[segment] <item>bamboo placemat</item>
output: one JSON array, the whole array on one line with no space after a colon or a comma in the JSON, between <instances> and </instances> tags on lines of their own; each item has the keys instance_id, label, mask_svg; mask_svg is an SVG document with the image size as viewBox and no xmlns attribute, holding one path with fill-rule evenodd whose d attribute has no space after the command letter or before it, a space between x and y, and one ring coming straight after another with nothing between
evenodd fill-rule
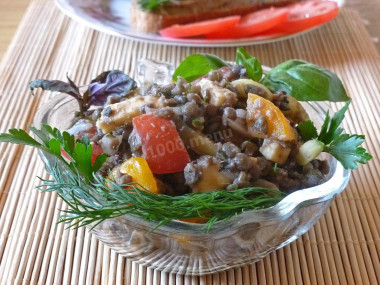
<instances>
[{"instance_id":1,"label":"bamboo placemat","mask_svg":"<svg viewBox=\"0 0 380 285\"><path fill-rule=\"evenodd\" d=\"M370 163L354 172L346 190L336 198L327 212L311 230L289 245L270 254L260 262L225 272L199 277L189 277L165 273L144 267L120 256L98 241L84 228L65 230L64 224L56 225L60 209L65 209L65 204L52 193L41 193L33 188L41 182L36 177L47 178L43 165L35 151L28 147L0 144L0 284L340 284L380 284L380 225L379 176L380 166L377 154L379 144L380 76L380 59L357 13L344 8L337 19L321 28L292 39L274 43L246 47L247 51L259 58L264 65L273 66L287 59L300 58L319 64L336 72L344 82L353 101L344 124L349 133L364 133L367 137L365 147L374 157ZM68 18L55 8L51 0L35 0L29 8L11 45L0 66L0 133L14 127L24 128L31 123L38 106L49 99L51 95L38 93L34 98L28 91L28 82L36 78L58 79L65 80L66 72L77 82L83 85L103 70L112 69L121 69L133 75L137 59L148 58L178 63L186 56L195 52L213 53L228 60L233 60L237 48L196 48L167 46L138 42L114 37L94 31Z\"/></svg>"}]
</instances>

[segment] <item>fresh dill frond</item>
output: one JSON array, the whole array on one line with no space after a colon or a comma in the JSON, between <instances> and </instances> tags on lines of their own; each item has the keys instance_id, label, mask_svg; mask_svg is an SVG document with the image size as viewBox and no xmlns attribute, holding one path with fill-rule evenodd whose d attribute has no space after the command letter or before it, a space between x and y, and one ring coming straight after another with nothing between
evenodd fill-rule
<instances>
[{"instance_id":1,"label":"fresh dill frond","mask_svg":"<svg viewBox=\"0 0 380 285\"><path fill-rule=\"evenodd\" d=\"M68 210L64 210L59 222L71 223L71 227L77 227L90 225L93 227L109 218L114 218L128 214L139 216L146 220L158 222L158 227L174 220L184 220L192 218L202 217L206 219L205 230L210 230L215 222L226 221L233 217L246 211L266 208L274 205L284 198L285 194L280 191L256 187L250 187L229 191L221 190L205 193L192 193L179 196L171 196L149 192L136 183L131 183L120 185L109 179L96 175L93 182L89 184L83 182L81 175L69 170L63 173L58 164L47 166L48 173L52 176L54 180L44 180L38 188L43 191L55 191L68 204Z\"/></svg>"}]
</instances>

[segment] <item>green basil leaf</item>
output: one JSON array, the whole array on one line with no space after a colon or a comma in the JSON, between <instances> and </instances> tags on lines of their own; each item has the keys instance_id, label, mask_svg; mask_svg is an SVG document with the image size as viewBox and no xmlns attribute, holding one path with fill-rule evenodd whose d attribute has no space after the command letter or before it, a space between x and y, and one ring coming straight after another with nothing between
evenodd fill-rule
<instances>
[{"instance_id":1,"label":"green basil leaf","mask_svg":"<svg viewBox=\"0 0 380 285\"><path fill-rule=\"evenodd\" d=\"M229 66L229 64L218 57L214 55L208 54L194 54L185 58L175 71L172 77L173 80L176 81L178 76L182 77L190 82L206 74L212 70L218 69L225 66Z\"/></svg>"},{"instance_id":2,"label":"green basil leaf","mask_svg":"<svg viewBox=\"0 0 380 285\"><path fill-rule=\"evenodd\" d=\"M337 75L326 69L305 61L299 60L289 60L275 67L266 74L260 82L274 92L280 90L287 92L287 94L294 97L300 101L329 101L336 102L350 100L341 81Z\"/></svg>"},{"instance_id":3,"label":"green basil leaf","mask_svg":"<svg viewBox=\"0 0 380 285\"><path fill-rule=\"evenodd\" d=\"M248 77L249 78L253 80L258 82L262 78L263 72L262 66L260 62L254 57L252 57L244 62L243 66L246 68Z\"/></svg>"},{"instance_id":4,"label":"green basil leaf","mask_svg":"<svg viewBox=\"0 0 380 285\"><path fill-rule=\"evenodd\" d=\"M236 64L239 64L244 66L247 71L248 78L254 80L254 81L258 81L262 78L263 72L261 63L260 63L256 57L253 57L246 52L243 48L238 48L236 54Z\"/></svg>"},{"instance_id":5,"label":"green basil leaf","mask_svg":"<svg viewBox=\"0 0 380 285\"><path fill-rule=\"evenodd\" d=\"M236 64L238 64L243 65L246 60L250 58L252 58L252 56L246 52L244 48L238 48L236 52Z\"/></svg>"}]
</instances>

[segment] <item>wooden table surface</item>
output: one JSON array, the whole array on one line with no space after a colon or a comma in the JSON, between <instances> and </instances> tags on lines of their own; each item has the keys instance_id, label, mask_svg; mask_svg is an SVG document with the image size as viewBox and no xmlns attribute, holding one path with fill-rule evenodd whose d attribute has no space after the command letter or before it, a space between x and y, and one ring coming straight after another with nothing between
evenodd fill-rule
<instances>
[{"instance_id":1,"label":"wooden table surface","mask_svg":"<svg viewBox=\"0 0 380 285\"><path fill-rule=\"evenodd\" d=\"M17 1L0 0L0 60L1 60L9 45L24 14L27 7L32 0L15 0Z\"/></svg>"}]
</instances>

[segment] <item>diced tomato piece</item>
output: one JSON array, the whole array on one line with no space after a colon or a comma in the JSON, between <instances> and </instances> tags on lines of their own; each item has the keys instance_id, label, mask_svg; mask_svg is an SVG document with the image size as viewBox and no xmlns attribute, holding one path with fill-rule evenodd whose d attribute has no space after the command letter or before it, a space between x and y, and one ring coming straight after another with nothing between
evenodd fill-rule
<instances>
[{"instance_id":1,"label":"diced tomato piece","mask_svg":"<svg viewBox=\"0 0 380 285\"><path fill-rule=\"evenodd\" d=\"M152 172L158 174L179 172L184 170L186 164L190 162L190 157L179 135L173 122L169 119L151 114L137 116L133 120L133 125L136 131L141 138L143 154Z\"/></svg>"},{"instance_id":2,"label":"diced tomato piece","mask_svg":"<svg viewBox=\"0 0 380 285\"><path fill-rule=\"evenodd\" d=\"M276 8L272 7L253 12L242 17L237 25L227 30L220 30L206 35L206 38L211 39L243 38L263 32L277 26L284 24L287 20L289 9L285 8Z\"/></svg>"},{"instance_id":3,"label":"diced tomato piece","mask_svg":"<svg viewBox=\"0 0 380 285\"><path fill-rule=\"evenodd\" d=\"M211 20L201 21L188 24L180 25L177 24L160 30L159 32L163 37L178 38L192 37L196 36L205 35L212 32L220 31L224 31L234 27L240 20L240 16L228 16L230 17L225 17Z\"/></svg>"},{"instance_id":4,"label":"diced tomato piece","mask_svg":"<svg viewBox=\"0 0 380 285\"><path fill-rule=\"evenodd\" d=\"M96 160L97 156L103 153L101 146L96 143L91 143L93 150L91 159L91 163L94 164L95 160ZM71 161L71 158L67 152L63 149L61 149L61 154L66 160Z\"/></svg>"},{"instance_id":5,"label":"diced tomato piece","mask_svg":"<svg viewBox=\"0 0 380 285\"><path fill-rule=\"evenodd\" d=\"M330 1L309 0L293 4L289 6L289 13L288 18L286 23L280 27L279 26L279 31L287 32L288 34L300 32L326 23L333 19L338 15L339 9L336 2Z\"/></svg>"},{"instance_id":6,"label":"diced tomato piece","mask_svg":"<svg viewBox=\"0 0 380 285\"><path fill-rule=\"evenodd\" d=\"M81 139L85 136L87 135L90 140L95 134L96 130L95 125L90 122L91 121L83 120L79 120L75 125L68 130L68 132L72 135L74 135L75 139ZM93 146L93 151L91 159L92 165L95 161L97 156L103 153L101 146L94 142L91 142L92 148ZM70 160L70 158L68 154L63 150L61 152L63 156L69 160Z\"/></svg>"},{"instance_id":7,"label":"diced tomato piece","mask_svg":"<svg viewBox=\"0 0 380 285\"><path fill-rule=\"evenodd\" d=\"M99 144L95 143L92 143L93 150L91 159L91 163L94 164L95 160L96 160L97 156L101 155L103 152L102 148Z\"/></svg>"},{"instance_id":8,"label":"diced tomato piece","mask_svg":"<svg viewBox=\"0 0 380 285\"><path fill-rule=\"evenodd\" d=\"M71 161L71 158L67 152L63 149L61 149L61 152L62 158L63 156L66 160Z\"/></svg>"}]
</instances>

